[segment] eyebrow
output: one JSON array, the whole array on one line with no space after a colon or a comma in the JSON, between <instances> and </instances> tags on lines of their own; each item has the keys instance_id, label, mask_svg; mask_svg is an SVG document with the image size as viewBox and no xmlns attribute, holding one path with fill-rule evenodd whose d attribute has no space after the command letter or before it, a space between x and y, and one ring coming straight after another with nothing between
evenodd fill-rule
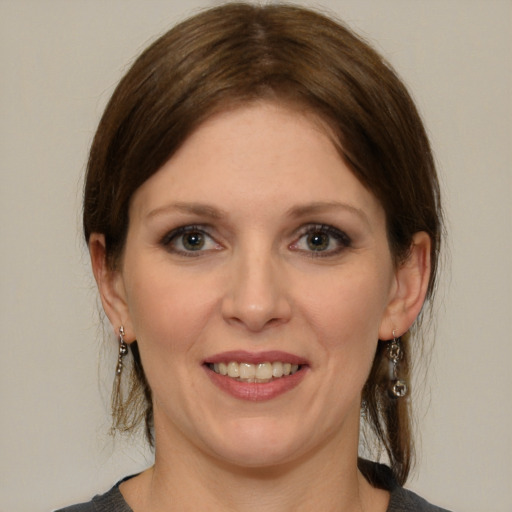
<instances>
[{"instance_id":1,"label":"eyebrow","mask_svg":"<svg viewBox=\"0 0 512 512\"><path fill-rule=\"evenodd\" d=\"M148 219L175 212L196 215L217 220L227 216L227 212L210 205L199 203L177 202L152 209L146 216ZM357 216L370 227L370 222L365 212L358 208L346 203L333 201L327 202L315 202L290 208L286 213L287 217L298 218L311 215L326 213L330 211L342 210L347 211Z\"/></svg>"},{"instance_id":2,"label":"eyebrow","mask_svg":"<svg viewBox=\"0 0 512 512\"><path fill-rule=\"evenodd\" d=\"M365 212L361 209L346 203L334 201L330 201L328 202L315 202L305 205L293 207L286 214L291 217L300 217L317 214L326 213L330 211L344 210L356 215L370 227L370 222L368 217Z\"/></svg>"},{"instance_id":3,"label":"eyebrow","mask_svg":"<svg viewBox=\"0 0 512 512\"><path fill-rule=\"evenodd\" d=\"M177 202L153 209L146 216L148 219L175 212L190 214L207 217L214 219L219 219L227 214L226 213L212 206L199 203Z\"/></svg>"}]
</instances>

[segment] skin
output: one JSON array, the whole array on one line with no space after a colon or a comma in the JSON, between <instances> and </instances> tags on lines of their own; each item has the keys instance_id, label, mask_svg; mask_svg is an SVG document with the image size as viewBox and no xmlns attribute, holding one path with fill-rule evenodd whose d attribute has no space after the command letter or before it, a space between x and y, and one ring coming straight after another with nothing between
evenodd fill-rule
<instances>
[{"instance_id":1,"label":"skin","mask_svg":"<svg viewBox=\"0 0 512 512\"><path fill-rule=\"evenodd\" d=\"M361 391L369 372L378 341L406 331L419 313L424 299L429 273L429 237L422 232L415 235L409 259L395 269L386 236L385 213L376 198L358 181L340 157L327 128L312 115L268 102L259 102L219 114L198 127L177 153L136 191L131 203L129 230L120 268L114 272L106 266L103 235L93 234L90 240L91 256L105 311L116 331L123 324L128 342L137 338L144 367L154 398L156 454L154 467L121 485L121 491L135 512L166 510L386 510L389 494L371 487L357 471L357 456ZM255 402L234 397L213 384L203 363L216 354L239 349L254 353L278 349L307 361L299 385L271 399ZM188 225L189 234L175 231Z\"/></svg>"}]
</instances>

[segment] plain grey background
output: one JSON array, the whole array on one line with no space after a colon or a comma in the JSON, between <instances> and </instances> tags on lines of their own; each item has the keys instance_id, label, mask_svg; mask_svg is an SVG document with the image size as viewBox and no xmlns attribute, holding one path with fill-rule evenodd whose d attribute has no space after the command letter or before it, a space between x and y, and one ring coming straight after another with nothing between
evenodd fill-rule
<instances>
[{"instance_id":1,"label":"plain grey background","mask_svg":"<svg viewBox=\"0 0 512 512\"><path fill-rule=\"evenodd\" d=\"M0 383L0 510L12 512L44 511L86 499L110 486L119 478L148 465L142 439L113 443L108 436L108 396L115 365L114 339L104 338L99 324L96 295L80 230L80 187L90 142L103 108L126 66L154 37L199 8L219 2L164 0L0 0L0 240L0 320L1 332ZM512 169L512 1L506 0L326 0L300 3L333 11L386 55L412 90L430 133L443 184L448 225L450 258L441 277L435 350L426 380L416 385L423 390L423 412L418 418L421 435L417 472L408 485L437 504L462 512L512 511L512 410L512 343L509 326L512 316Z\"/></svg>"}]
</instances>

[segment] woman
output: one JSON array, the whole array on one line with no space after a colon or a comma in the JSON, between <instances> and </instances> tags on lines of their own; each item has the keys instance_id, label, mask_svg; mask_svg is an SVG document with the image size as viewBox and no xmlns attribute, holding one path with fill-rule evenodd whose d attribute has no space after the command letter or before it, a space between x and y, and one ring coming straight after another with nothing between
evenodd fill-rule
<instances>
[{"instance_id":1,"label":"woman","mask_svg":"<svg viewBox=\"0 0 512 512\"><path fill-rule=\"evenodd\" d=\"M169 510L332 510L357 511L439 510L401 487L407 479L413 456L408 393L410 374L410 332L434 289L441 228L441 209L436 174L427 138L416 109L402 83L381 57L343 26L319 14L297 7L226 4L184 21L147 48L123 78L106 109L91 148L84 197L84 230L104 310L120 340L113 401L114 423L119 430L132 430L144 422L148 441L155 446L155 465L141 474L126 479L105 494L68 510L150 511ZM358 458L361 416L387 455L389 468Z\"/></svg>"}]
</instances>

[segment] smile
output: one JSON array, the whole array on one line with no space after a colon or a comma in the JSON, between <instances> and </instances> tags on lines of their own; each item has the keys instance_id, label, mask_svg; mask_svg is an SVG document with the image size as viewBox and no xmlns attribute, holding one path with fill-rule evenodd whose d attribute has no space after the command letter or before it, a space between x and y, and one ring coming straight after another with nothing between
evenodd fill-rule
<instances>
[{"instance_id":1,"label":"smile","mask_svg":"<svg viewBox=\"0 0 512 512\"><path fill-rule=\"evenodd\" d=\"M226 393L237 399L245 401L260 402L271 400L291 391L300 385L309 373L311 363L303 357L292 353L274 350L259 352L254 352L243 350L234 350L215 354L207 357L203 362L203 367L212 383Z\"/></svg>"},{"instance_id":2,"label":"smile","mask_svg":"<svg viewBox=\"0 0 512 512\"><path fill-rule=\"evenodd\" d=\"M227 362L211 363L207 366L217 374L231 378L241 382L256 383L267 383L273 380L292 375L300 369L300 365L279 361L258 363L240 362L231 361Z\"/></svg>"}]
</instances>

